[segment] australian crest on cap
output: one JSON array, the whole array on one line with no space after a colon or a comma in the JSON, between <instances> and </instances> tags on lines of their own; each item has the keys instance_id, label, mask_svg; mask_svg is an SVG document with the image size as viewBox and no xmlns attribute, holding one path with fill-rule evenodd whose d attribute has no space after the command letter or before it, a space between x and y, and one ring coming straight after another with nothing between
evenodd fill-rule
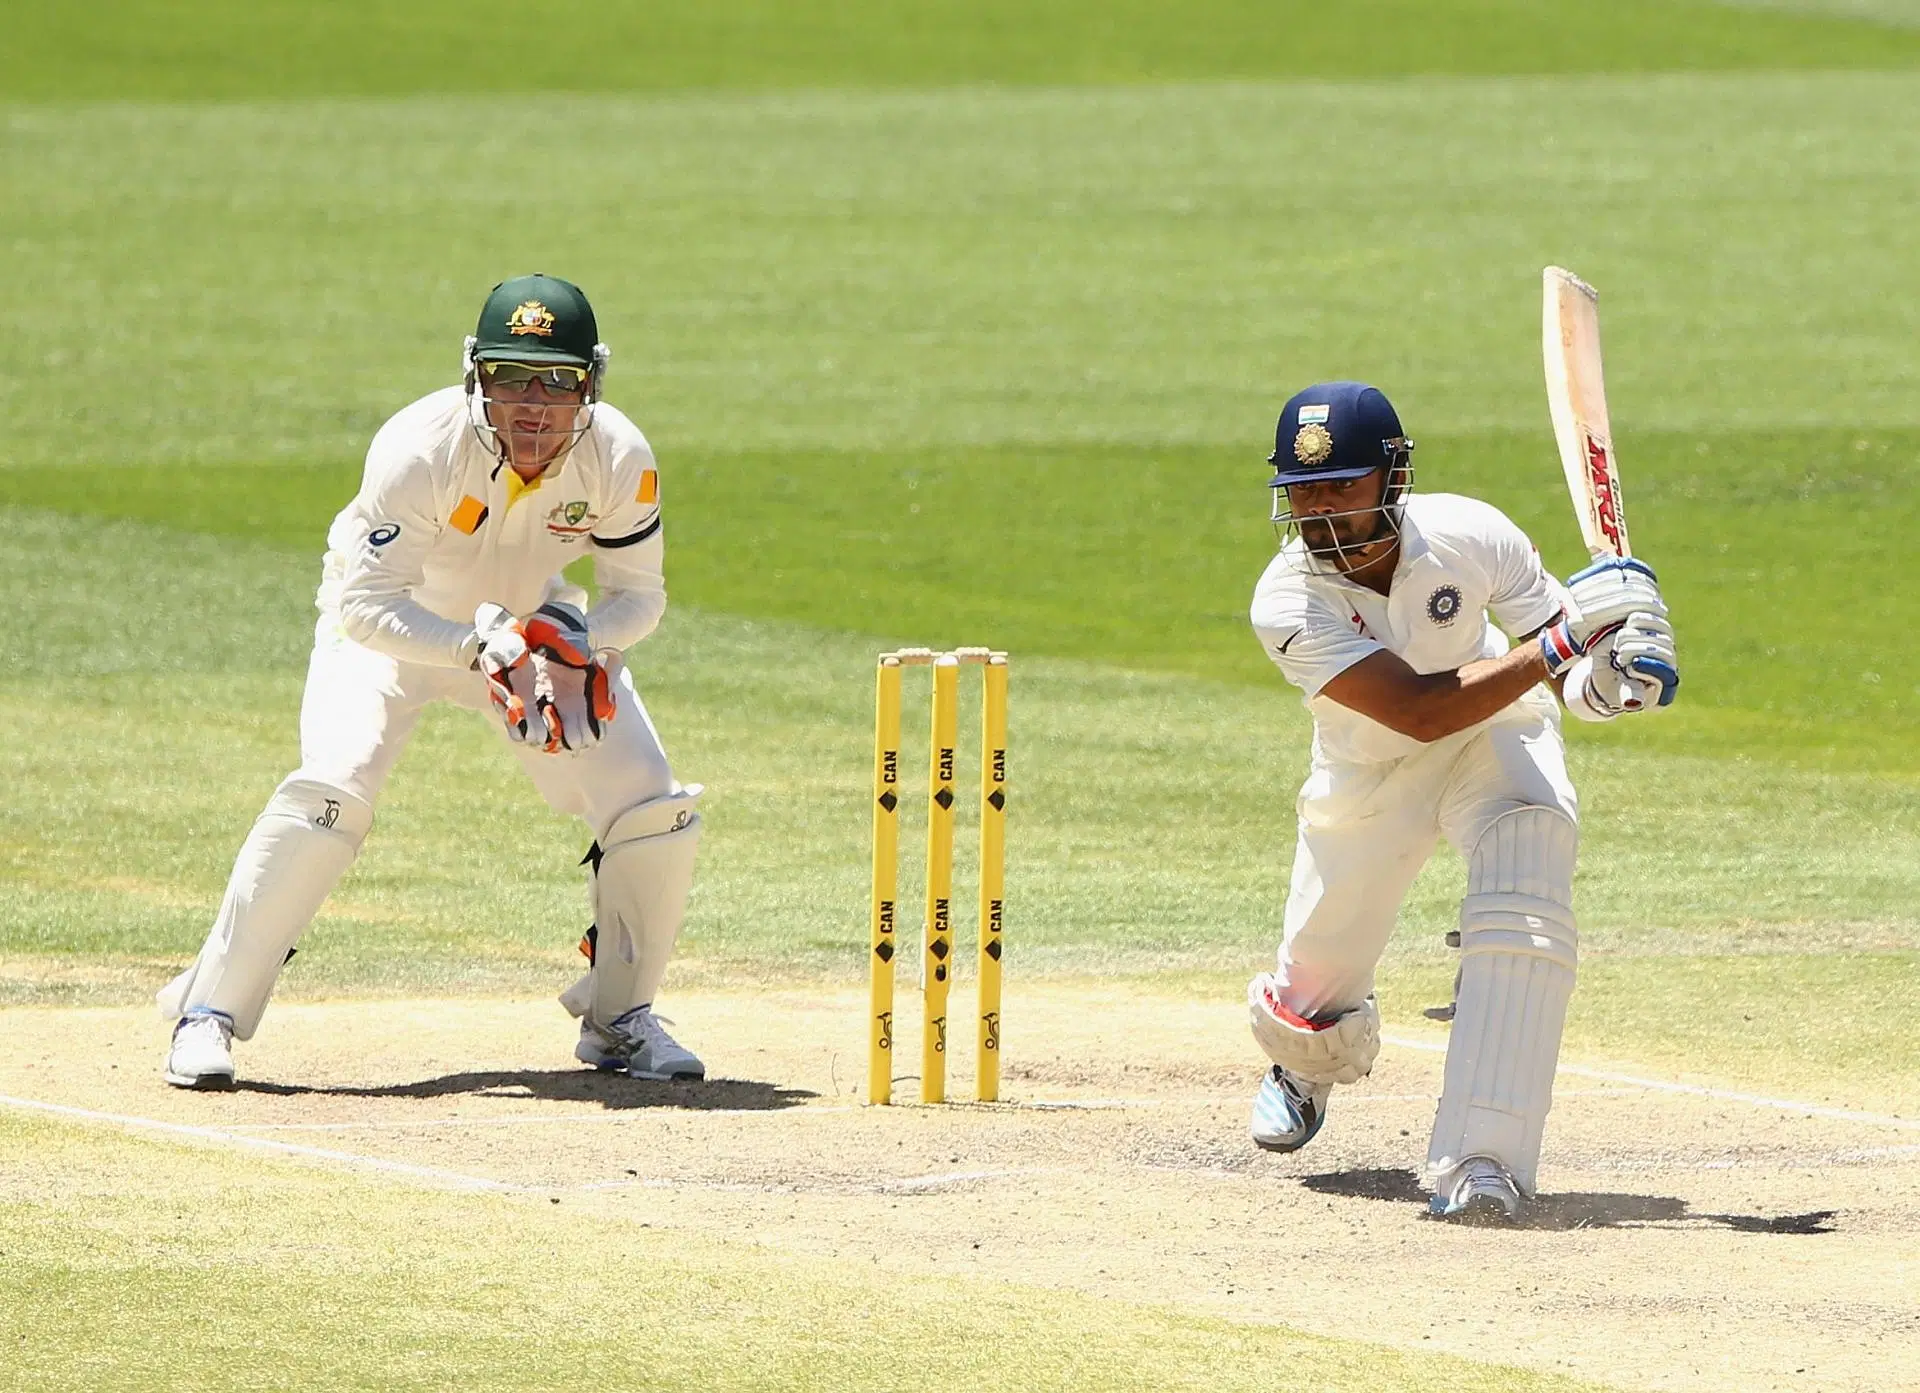
<instances>
[{"instance_id":1,"label":"australian crest on cap","mask_svg":"<svg viewBox=\"0 0 1920 1393\"><path fill-rule=\"evenodd\" d=\"M1302 426L1296 435L1294 443L1294 453L1300 463L1311 466L1320 464L1329 458L1333 449L1333 439L1325 425L1314 423Z\"/></svg>"},{"instance_id":2,"label":"australian crest on cap","mask_svg":"<svg viewBox=\"0 0 1920 1393\"><path fill-rule=\"evenodd\" d=\"M534 335L548 338L553 335L555 318L545 305L535 300L528 300L516 307L506 321L507 331L513 335Z\"/></svg>"}]
</instances>

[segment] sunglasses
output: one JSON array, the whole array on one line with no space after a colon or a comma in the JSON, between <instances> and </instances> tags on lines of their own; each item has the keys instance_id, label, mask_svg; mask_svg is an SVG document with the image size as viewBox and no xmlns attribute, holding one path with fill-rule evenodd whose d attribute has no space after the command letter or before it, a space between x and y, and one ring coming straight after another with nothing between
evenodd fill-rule
<instances>
[{"instance_id":1,"label":"sunglasses","mask_svg":"<svg viewBox=\"0 0 1920 1393\"><path fill-rule=\"evenodd\" d=\"M508 389L524 389L537 382L552 392L567 392L579 389L588 376L588 369L568 364L548 364L536 365L513 362L488 362L480 365L488 381L493 384Z\"/></svg>"}]
</instances>

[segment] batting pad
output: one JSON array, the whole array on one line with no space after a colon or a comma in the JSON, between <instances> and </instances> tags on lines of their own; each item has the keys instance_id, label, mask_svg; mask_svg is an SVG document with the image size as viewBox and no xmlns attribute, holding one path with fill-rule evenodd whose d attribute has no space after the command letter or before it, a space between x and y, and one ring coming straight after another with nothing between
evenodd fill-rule
<instances>
[{"instance_id":1,"label":"batting pad","mask_svg":"<svg viewBox=\"0 0 1920 1393\"><path fill-rule=\"evenodd\" d=\"M282 782L254 824L237 856L215 925L194 964L157 993L156 1002L163 1016L174 1021L191 1009L206 1008L230 1016L237 1039L252 1038L285 961L329 893L354 860L372 823L372 806L344 791L321 782L291 777Z\"/></svg>"},{"instance_id":2,"label":"batting pad","mask_svg":"<svg viewBox=\"0 0 1920 1393\"><path fill-rule=\"evenodd\" d=\"M1314 1084L1350 1084L1367 1075L1380 1049L1380 1018L1375 998L1369 995L1360 1005L1326 1021L1307 1020L1288 1008L1282 1000L1283 989L1271 972L1256 975L1249 986L1249 1011L1253 1034L1267 1056L1299 1079Z\"/></svg>"},{"instance_id":3,"label":"batting pad","mask_svg":"<svg viewBox=\"0 0 1920 1393\"><path fill-rule=\"evenodd\" d=\"M1484 833L1469 857L1468 890L1461 909L1461 965L1456 1008L1428 1161L1429 1176L1437 1183L1467 1157L1486 1156L1503 1164L1523 1192L1532 1195L1567 1006L1576 979L1577 931L1571 908L1571 888L1577 845L1577 828L1558 808L1526 807L1503 814Z\"/></svg>"},{"instance_id":4,"label":"batting pad","mask_svg":"<svg viewBox=\"0 0 1920 1393\"><path fill-rule=\"evenodd\" d=\"M597 870L591 873L596 932L592 968L559 998L570 1013L603 1028L634 1007L653 1003L683 921L702 823L695 808L703 786L692 785L635 806L615 819L602 842Z\"/></svg>"}]
</instances>

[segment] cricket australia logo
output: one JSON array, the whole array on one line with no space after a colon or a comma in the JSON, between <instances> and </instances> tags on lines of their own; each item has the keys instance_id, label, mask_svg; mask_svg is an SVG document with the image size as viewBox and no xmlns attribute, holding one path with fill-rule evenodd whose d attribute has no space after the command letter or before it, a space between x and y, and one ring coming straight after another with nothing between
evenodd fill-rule
<instances>
[{"instance_id":1,"label":"cricket australia logo","mask_svg":"<svg viewBox=\"0 0 1920 1393\"><path fill-rule=\"evenodd\" d=\"M1435 590L1430 596L1426 606L1427 615L1431 622L1440 627L1448 626L1458 617L1463 603L1461 592L1457 586L1448 583Z\"/></svg>"},{"instance_id":2,"label":"cricket australia logo","mask_svg":"<svg viewBox=\"0 0 1920 1393\"><path fill-rule=\"evenodd\" d=\"M514 309L506 321L507 332L512 335L532 335L540 337L551 337L554 331L555 317L541 302L530 300L521 304Z\"/></svg>"},{"instance_id":3,"label":"cricket australia logo","mask_svg":"<svg viewBox=\"0 0 1920 1393\"><path fill-rule=\"evenodd\" d=\"M565 540L571 541L588 532L599 519L586 500L573 500L556 505L546 516L546 527L550 533Z\"/></svg>"}]
</instances>

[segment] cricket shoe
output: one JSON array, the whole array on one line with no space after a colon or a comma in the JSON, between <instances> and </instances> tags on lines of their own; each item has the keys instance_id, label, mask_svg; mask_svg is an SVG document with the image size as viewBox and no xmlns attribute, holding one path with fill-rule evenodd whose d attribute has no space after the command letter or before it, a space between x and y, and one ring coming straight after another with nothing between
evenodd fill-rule
<instances>
[{"instance_id":1,"label":"cricket shoe","mask_svg":"<svg viewBox=\"0 0 1920 1393\"><path fill-rule=\"evenodd\" d=\"M575 1058L603 1072L620 1070L637 1079L660 1081L697 1081L705 1078L704 1064L695 1054L674 1040L648 1006L640 1006L627 1011L606 1027L598 1027L583 1017Z\"/></svg>"},{"instance_id":2,"label":"cricket shoe","mask_svg":"<svg viewBox=\"0 0 1920 1393\"><path fill-rule=\"evenodd\" d=\"M233 1031L232 1020L223 1013L198 1008L179 1019L174 1030L164 1075L166 1082L177 1087L206 1090L231 1090L235 1084L235 1071L230 1047Z\"/></svg>"},{"instance_id":3,"label":"cricket shoe","mask_svg":"<svg viewBox=\"0 0 1920 1393\"><path fill-rule=\"evenodd\" d=\"M1455 1166L1437 1187L1429 1203L1429 1214L1433 1217L1474 1225L1503 1226L1515 1222L1519 1216L1521 1199L1517 1186L1503 1166L1490 1158L1473 1155Z\"/></svg>"},{"instance_id":4,"label":"cricket shoe","mask_svg":"<svg viewBox=\"0 0 1920 1393\"><path fill-rule=\"evenodd\" d=\"M1326 1103L1332 1088L1331 1084L1308 1084L1298 1079L1276 1064L1271 1067L1263 1079L1255 1098L1250 1128L1251 1138L1257 1146L1272 1152L1289 1152L1301 1148L1315 1136L1324 1121Z\"/></svg>"}]
</instances>

